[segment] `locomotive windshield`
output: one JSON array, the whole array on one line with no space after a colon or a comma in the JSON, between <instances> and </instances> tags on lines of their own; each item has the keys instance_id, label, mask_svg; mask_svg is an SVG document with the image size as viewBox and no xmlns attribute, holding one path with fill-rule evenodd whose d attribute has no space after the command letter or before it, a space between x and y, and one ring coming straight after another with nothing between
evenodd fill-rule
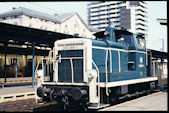
<instances>
[{"instance_id":1,"label":"locomotive windshield","mask_svg":"<svg viewBox=\"0 0 169 113\"><path fill-rule=\"evenodd\" d=\"M59 49L58 54L61 55L62 59L61 58L61 63L58 64L58 81L61 82L72 82L72 78L75 83L79 82L83 82L83 50L60 50Z\"/></svg>"}]
</instances>

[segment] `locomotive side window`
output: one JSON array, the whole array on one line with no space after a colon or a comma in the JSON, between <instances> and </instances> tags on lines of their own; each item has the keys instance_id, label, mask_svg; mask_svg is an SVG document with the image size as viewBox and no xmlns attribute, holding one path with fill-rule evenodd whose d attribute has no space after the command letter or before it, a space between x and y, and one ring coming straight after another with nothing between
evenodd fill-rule
<instances>
[{"instance_id":1,"label":"locomotive side window","mask_svg":"<svg viewBox=\"0 0 169 113\"><path fill-rule=\"evenodd\" d=\"M124 43L128 45L128 46L132 45L133 41L132 43L132 33L128 32L129 31L116 30L115 32L116 42Z\"/></svg>"},{"instance_id":2,"label":"locomotive side window","mask_svg":"<svg viewBox=\"0 0 169 113\"><path fill-rule=\"evenodd\" d=\"M122 35L120 36L124 38L123 42L128 44L131 45L132 43L131 39L131 35Z\"/></svg>"},{"instance_id":3,"label":"locomotive side window","mask_svg":"<svg viewBox=\"0 0 169 113\"><path fill-rule=\"evenodd\" d=\"M141 49L145 49L146 48L145 45L145 38L139 35L137 36L136 37L137 47Z\"/></svg>"}]
</instances>

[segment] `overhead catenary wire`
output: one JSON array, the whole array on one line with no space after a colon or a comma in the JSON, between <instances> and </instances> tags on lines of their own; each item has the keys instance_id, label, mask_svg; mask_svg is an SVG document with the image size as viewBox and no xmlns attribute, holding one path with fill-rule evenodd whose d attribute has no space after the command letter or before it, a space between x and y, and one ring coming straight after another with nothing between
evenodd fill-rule
<instances>
[{"instance_id":1,"label":"overhead catenary wire","mask_svg":"<svg viewBox=\"0 0 169 113\"><path fill-rule=\"evenodd\" d=\"M59 13L59 12L53 9L49 8L48 7L37 4L30 2L25 2L32 5L33 5L37 7L38 6L45 9L53 11L55 13Z\"/></svg>"},{"instance_id":2,"label":"overhead catenary wire","mask_svg":"<svg viewBox=\"0 0 169 113\"><path fill-rule=\"evenodd\" d=\"M37 7L37 6L47 10L49 11L49 10L51 11L54 12L54 15L56 13L58 14L60 12L53 9L45 6L40 5L32 2L17 3L18 2L4 3L3 5L9 6L8 7L17 7L18 6L18 7L28 7L25 3L29 4L29 5L33 5ZM6 10L6 8L3 8L3 10ZM2 3L1 4L2 4ZM11 4L11 5L10 4ZM13 4L13 5L12 4ZM12 5L12 6L11 5ZM29 6L30 7L30 6ZM1 9L2 9L2 8Z\"/></svg>"}]
</instances>

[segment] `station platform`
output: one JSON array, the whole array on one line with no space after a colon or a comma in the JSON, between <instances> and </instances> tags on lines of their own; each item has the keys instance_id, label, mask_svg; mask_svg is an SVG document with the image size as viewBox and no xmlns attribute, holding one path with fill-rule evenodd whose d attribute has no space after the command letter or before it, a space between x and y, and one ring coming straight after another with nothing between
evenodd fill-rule
<instances>
[{"instance_id":1,"label":"station platform","mask_svg":"<svg viewBox=\"0 0 169 113\"><path fill-rule=\"evenodd\" d=\"M19 77L15 78L6 78L6 84L10 84L21 83L31 83L32 81L32 77ZM5 79L4 78L0 78L0 84L5 83Z\"/></svg>"},{"instance_id":2,"label":"station platform","mask_svg":"<svg viewBox=\"0 0 169 113\"><path fill-rule=\"evenodd\" d=\"M13 101L25 99L35 98L36 94L35 96L35 88L32 87L32 85L28 85L26 86L8 87L0 88L0 103L9 101Z\"/></svg>"},{"instance_id":3,"label":"station platform","mask_svg":"<svg viewBox=\"0 0 169 113\"><path fill-rule=\"evenodd\" d=\"M167 99L168 101L167 97L168 93L167 91L163 91L159 92L145 96L132 100L122 103L109 107L99 110L100 111L168 111L167 102L168 104Z\"/></svg>"}]
</instances>

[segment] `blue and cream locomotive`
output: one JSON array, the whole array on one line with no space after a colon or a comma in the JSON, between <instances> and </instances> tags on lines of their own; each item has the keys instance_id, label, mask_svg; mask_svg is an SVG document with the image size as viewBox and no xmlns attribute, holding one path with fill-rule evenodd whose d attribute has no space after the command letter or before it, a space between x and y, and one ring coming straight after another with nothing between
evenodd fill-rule
<instances>
[{"instance_id":1,"label":"blue and cream locomotive","mask_svg":"<svg viewBox=\"0 0 169 113\"><path fill-rule=\"evenodd\" d=\"M145 45L145 39L140 35L135 35L128 31L115 29L111 27L107 27L106 31L95 33L96 39L80 38L72 38L55 41L53 50L49 52L49 57L46 59L48 62L50 76L44 76L44 73L47 73L46 69L47 67L42 66L42 69L36 69L37 77L37 95L45 100L56 101L60 104L63 104L64 108L69 108L74 107L81 106L85 107L89 109L98 109L103 107L108 106L115 101L122 98L126 98L131 96L135 96L142 93L147 90L156 88L157 84L157 77L153 76L147 74L147 66L148 62L147 53Z\"/></svg>"}]
</instances>

